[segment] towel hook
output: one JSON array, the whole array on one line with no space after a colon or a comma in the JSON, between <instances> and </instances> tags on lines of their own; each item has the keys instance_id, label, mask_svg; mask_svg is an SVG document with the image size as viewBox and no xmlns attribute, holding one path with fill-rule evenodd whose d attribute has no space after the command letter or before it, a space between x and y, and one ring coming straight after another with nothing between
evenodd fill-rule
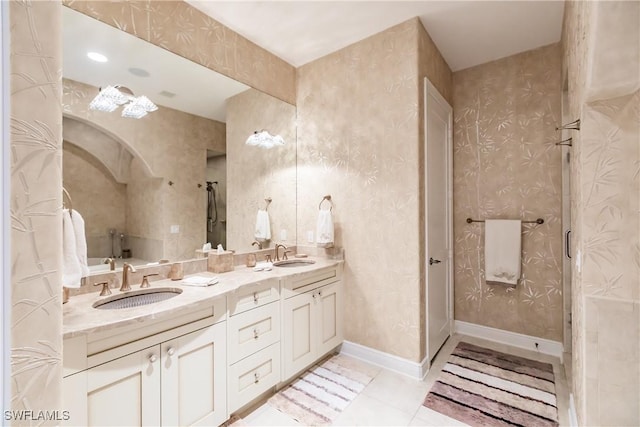
<instances>
[{"instance_id":1,"label":"towel hook","mask_svg":"<svg viewBox=\"0 0 640 427\"><path fill-rule=\"evenodd\" d=\"M72 200L69 193L68 192L64 187L62 187L63 195L63 207L66 207L64 201L64 196L66 196L68 200L68 208L70 216L72 215L73 206L72 205Z\"/></svg>"},{"instance_id":2,"label":"towel hook","mask_svg":"<svg viewBox=\"0 0 640 427\"><path fill-rule=\"evenodd\" d=\"M264 199L265 201L265 206L264 210L266 211L267 210L269 205L272 201L272 198L270 197L268 197Z\"/></svg>"},{"instance_id":3,"label":"towel hook","mask_svg":"<svg viewBox=\"0 0 640 427\"><path fill-rule=\"evenodd\" d=\"M325 195L319 204L319 210L321 210L322 203L326 200L330 203L330 211L332 211L333 205L333 203L331 199L331 195Z\"/></svg>"}]
</instances>

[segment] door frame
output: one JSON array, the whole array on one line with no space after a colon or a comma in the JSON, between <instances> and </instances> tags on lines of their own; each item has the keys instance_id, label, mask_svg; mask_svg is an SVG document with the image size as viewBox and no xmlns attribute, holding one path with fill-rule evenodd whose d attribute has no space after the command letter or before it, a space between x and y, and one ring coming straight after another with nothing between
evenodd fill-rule
<instances>
[{"instance_id":1,"label":"door frame","mask_svg":"<svg viewBox=\"0 0 640 427\"><path fill-rule=\"evenodd\" d=\"M423 120L424 126L424 166L424 204L425 232L423 244L424 252L425 278L425 357L428 369L431 363L429 349L429 302L428 233L428 175L427 171L428 165L427 131L429 110L428 105L428 97L433 96L437 102L444 105L449 112L447 146L446 150L447 156L446 172L447 178L446 186L447 190L446 220L447 226L447 297L449 309L449 337L454 333L453 292L453 279L454 275L453 256L453 111L452 107L429 80L426 76L424 82L424 116Z\"/></svg>"}]
</instances>

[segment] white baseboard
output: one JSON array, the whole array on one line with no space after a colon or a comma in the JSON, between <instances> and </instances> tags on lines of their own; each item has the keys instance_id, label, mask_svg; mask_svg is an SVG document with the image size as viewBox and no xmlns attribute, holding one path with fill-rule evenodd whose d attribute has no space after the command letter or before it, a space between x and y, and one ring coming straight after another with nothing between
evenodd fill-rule
<instances>
[{"instance_id":1,"label":"white baseboard","mask_svg":"<svg viewBox=\"0 0 640 427\"><path fill-rule=\"evenodd\" d=\"M569 397L569 425L572 427L578 427L578 422L574 398L573 394L571 393Z\"/></svg>"},{"instance_id":2,"label":"white baseboard","mask_svg":"<svg viewBox=\"0 0 640 427\"><path fill-rule=\"evenodd\" d=\"M426 375L429 368L429 364L426 358L420 363L415 362L368 347L348 341L344 341L341 348L340 353L348 356L353 357L383 368L405 375L418 380L422 380Z\"/></svg>"},{"instance_id":3,"label":"white baseboard","mask_svg":"<svg viewBox=\"0 0 640 427\"><path fill-rule=\"evenodd\" d=\"M563 362L563 344L559 342L503 330L461 321L455 319L454 326L455 333L471 336L530 350L557 357Z\"/></svg>"}]
</instances>

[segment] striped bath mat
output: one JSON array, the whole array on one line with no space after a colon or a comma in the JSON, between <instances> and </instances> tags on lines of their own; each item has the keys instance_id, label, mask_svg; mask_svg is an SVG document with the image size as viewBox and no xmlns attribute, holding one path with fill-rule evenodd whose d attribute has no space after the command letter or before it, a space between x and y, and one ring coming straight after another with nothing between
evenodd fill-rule
<instances>
[{"instance_id":1,"label":"striped bath mat","mask_svg":"<svg viewBox=\"0 0 640 427\"><path fill-rule=\"evenodd\" d=\"M329 425L358 395L373 378L360 366L357 360L341 355L336 355L322 363L309 369L299 378L269 399L269 404L303 424L308 426Z\"/></svg>"},{"instance_id":2,"label":"striped bath mat","mask_svg":"<svg viewBox=\"0 0 640 427\"><path fill-rule=\"evenodd\" d=\"M463 342L460 342L451 355L425 399L423 405L438 412L473 426L558 426L558 419L553 368L550 364L510 355Z\"/></svg>"}]
</instances>

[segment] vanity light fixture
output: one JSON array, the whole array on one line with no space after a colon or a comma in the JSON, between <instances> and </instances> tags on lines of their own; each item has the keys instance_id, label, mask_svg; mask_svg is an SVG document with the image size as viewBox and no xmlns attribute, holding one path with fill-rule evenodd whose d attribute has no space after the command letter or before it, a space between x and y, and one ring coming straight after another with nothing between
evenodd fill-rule
<instances>
[{"instance_id":1,"label":"vanity light fixture","mask_svg":"<svg viewBox=\"0 0 640 427\"><path fill-rule=\"evenodd\" d=\"M264 129L260 131L256 131L248 137L246 141L246 145L256 146L268 149L277 146L285 145L284 139L280 135L272 136L268 131Z\"/></svg>"},{"instance_id":2,"label":"vanity light fixture","mask_svg":"<svg viewBox=\"0 0 640 427\"><path fill-rule=\"evenodd\" d=\"M108 61L108 59L105 55L95 52L88 52L87 55L88 58L94 61L103 63Z\"/></svg>"},{"instance_id":3,"label":"vanity light fixture","mask_svg":"<svg viewBox=\"0 0 640 427\"><path fill-rule=\"evenodd\" d=\"M124 105L122 112L122 117L134 118L138 119L143 117L149 112L155 111L159 108L145 96L135 97L130 89L119 85L108 86L104 89L100 88L98 95L90 102L89 109L106 112L114 112L119 106Z\"/></svg>"}]
</instances>

